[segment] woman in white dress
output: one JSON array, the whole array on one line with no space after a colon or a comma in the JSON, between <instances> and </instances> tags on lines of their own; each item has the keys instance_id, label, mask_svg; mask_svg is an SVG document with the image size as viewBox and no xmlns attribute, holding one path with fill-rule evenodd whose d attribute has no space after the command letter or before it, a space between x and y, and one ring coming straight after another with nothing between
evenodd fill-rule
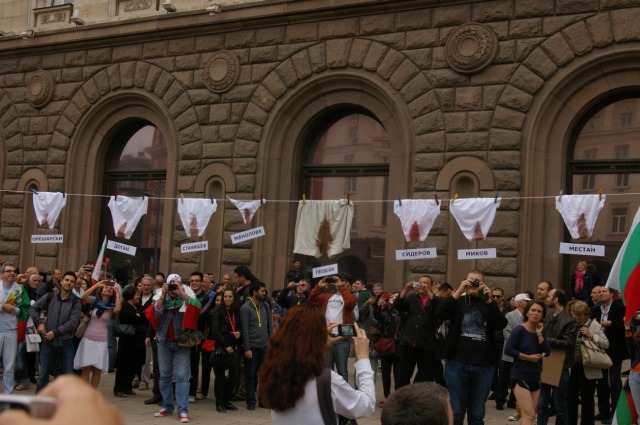
<instances>
[{"instance_id":1,"label":"woman in white dress","mask_svg":"<svg viewBox=\"0 0 640 425\"><path fill-rule=\"evenodd\" d=\"M80 369L82 379L88 382L94 387L98 387L102 373L108 373L108 366L109 360L108 356L107 325L111 317L118 314L121 309L121 301L118 284L112 281L103 280L85 291L82 297L82 301L91 306L90 319L78 347L74 360L74 369Z\"/></svg>"}]
</instances>

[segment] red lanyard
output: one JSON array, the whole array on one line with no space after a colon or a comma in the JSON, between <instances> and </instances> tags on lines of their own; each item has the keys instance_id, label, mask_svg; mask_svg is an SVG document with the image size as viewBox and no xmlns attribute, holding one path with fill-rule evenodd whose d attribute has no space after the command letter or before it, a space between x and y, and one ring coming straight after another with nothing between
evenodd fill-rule
<instances>
[{"instance_id":1,"label":"red lanyard","mask_svg":"<svg viewBox=\"0 0 640 425\"><path fill-rule=\"evenodd\" d=\"M232 332L235 332L235 313L234 315L230 315L228 310L226 310L227 315L232 329Z\"/></svg>"}]
</instances>

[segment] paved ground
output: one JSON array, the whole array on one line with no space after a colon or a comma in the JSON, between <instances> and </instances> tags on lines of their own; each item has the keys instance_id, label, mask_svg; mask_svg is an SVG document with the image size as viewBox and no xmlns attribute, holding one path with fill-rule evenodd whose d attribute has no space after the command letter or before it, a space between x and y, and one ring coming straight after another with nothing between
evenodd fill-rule
<instances>
[{"instance_id":1,"label":"paved ground","mask_svg":"<svg viewBox=\"0 0 640 425\"><path fill-rule=\"evenodd\" d=\"M240 410L234 412L222 413L216 412L213 399L199 400L189 406L189 416L192 424L238 425L271 424L270 414L267 409L258 408L253 411L247 410L244 402L234 402ZM125 417L126 424L178 424L177 415L161 418L156 418L152 415L160 408L156 405L146 405L142 402L151 396L151 390L137 391L137 395L126 398L117 398L113 396L113 386L115 374L104 375L100 385L100 389L107 399L119 408ZM506 409L502 411L495 410L495 402L488 400L485 419L485 425L514 425L518 422L511 422L506 418L514 413L512 409ZM380 424L380 417L382 410L379 406L371 417L357 420L360 425L369 425ZM377 393L377 400L382 400L382 390L381 377L378 372L376 385ZM213 394L213 376L209 393ZM628 369L628 360L623 365L623 370ZM353 376L352 363L349 377ZM549 423L556 423L553 419Z\"/></svg>"}]
</instances>

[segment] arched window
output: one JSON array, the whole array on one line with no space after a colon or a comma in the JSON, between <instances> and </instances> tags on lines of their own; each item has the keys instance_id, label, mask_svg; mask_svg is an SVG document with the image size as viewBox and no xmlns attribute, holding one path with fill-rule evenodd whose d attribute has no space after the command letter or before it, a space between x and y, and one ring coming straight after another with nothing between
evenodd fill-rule
<instances>
[{"instance_id":1,"label":"arched window","mask_svg":"<svg viewBox=\"0 0 640 425\"><path fill-rule=\"evenodd\" d=\"M312 125L307 144L309 148L302 168L304 180L304 190L310 200L332 200L349 198L354 201L375 201L370 203L355 203L355 209L351 232L351 248L340 255L336 260L339 265L339 270L349 272L355 278L362 278L369 282L382 282L384 275L384 260L388 204L384 201L388 200L390 141L389 135L380 122L363 111L351 110L332 111ZM312 266L316 262L316 258L303 258L306 267Z\"/></svg>"},{"instance_id":2,"label":"arched window","mask_svg":"<svg viewBox=\"0 0 640 425\"><path fill-rule=\"evenodd\" d=\"M155 273L160 260L160 249L162 237L162 223L164 207L164 199L166 181L167 151L162 133L149 122L141 120L132 120L122 124L112 132L110 149L105 166L105 193L110 195L117 194L132 197L149 197L147 214L142 217L130 240L120 240L137 248L136 256L132 257L125 254L110 252L111 267L114 269L121 266L126 259L133 262L129 271L130 278L145 273ZM101 226L103 232L111 240L118 240L115 235L110 211L107 205L108 199L103 202Z\"/></svg>"},{"instance_id":3,"label":"arched window","mask_svg":"<svg viewBox=\"0 0 640 425\"><path fill-rule=\"evenodd\" d=\"M570 156L569 166L568 193L581 194L591 194L598 193L600 189L608 195L604 208L600 213L590 243L601 245L605 245L605 257L587 257L588 262L596 268L596 272L602 283L606 281L613 262L630 228L631 222L640 204L640 198L636 195L640 190L640 92L632 93L602 102L590 110L578 124L574 137L574 149ZM570 275L577 261L586 259L582 256L566 256L565 275ZM566 231L565 241L570 241L570 237Z\"/></svg>"}]
</instances>

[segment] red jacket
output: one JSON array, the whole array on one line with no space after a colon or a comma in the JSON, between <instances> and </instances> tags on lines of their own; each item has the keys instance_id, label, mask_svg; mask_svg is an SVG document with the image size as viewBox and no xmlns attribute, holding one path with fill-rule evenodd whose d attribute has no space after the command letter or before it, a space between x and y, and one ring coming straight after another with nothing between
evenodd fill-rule
<instances>
[{"instance_id":1,"label":"red jacket","mask_svg":"<svg viewBox=\"0 0 640 425\"><path fill-rule=\"evenodd\" d=\"M353 318L352 314L357 302L357 298L352 294L351 294L347 285L345 285L338 288L344 300L344 305L342 315L344 324L353 324ZM322 308L323 312L326 312L326 309L329 299L335 294L331 293L321 293L322 289L318 284L310 291L309 304Z\"/></svg>"}]
</instances>

